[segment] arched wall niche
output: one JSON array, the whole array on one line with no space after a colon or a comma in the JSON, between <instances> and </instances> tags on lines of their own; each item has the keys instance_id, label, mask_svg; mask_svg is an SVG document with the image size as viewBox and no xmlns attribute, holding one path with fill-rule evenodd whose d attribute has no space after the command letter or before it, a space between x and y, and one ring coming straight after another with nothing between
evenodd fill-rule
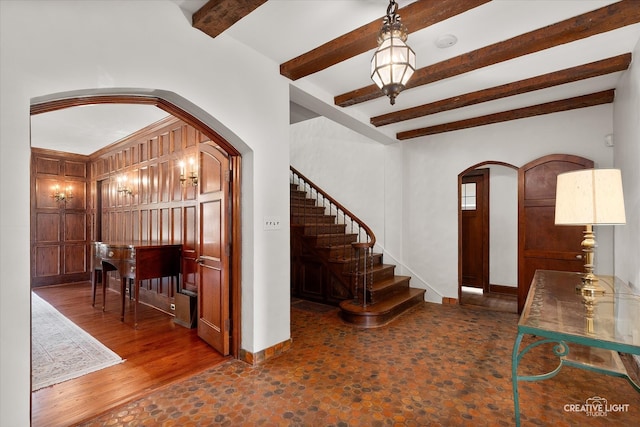
<instances>
[{"instance_id":1,"label":"arched wall niche","mask_svg":"<svg viewBox=\"0 0 640 427\"><path fill-rule=\"evenodd\" d=\"M231 207L232 211L231 216L232 225L231 230L231 276L230 285L232 328L230 349L233 356L238 359L241 343L241 220L241 155L251 153L250 148L233 132L201 108L182 97L172 92L156 89L110 88L63 92L32 98L30 104L30 116L73 107L98 104L134 104L155 106L184 121L204 134L221 147L229 156L232 167L231 189L232 193Z\"/></svg>"}]
</instances>

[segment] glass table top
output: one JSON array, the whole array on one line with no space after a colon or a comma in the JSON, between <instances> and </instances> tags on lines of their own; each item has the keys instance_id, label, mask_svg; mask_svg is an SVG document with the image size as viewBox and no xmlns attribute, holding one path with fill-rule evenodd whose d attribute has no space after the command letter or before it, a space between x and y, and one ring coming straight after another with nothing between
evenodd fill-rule
<instances>
[{"instance_id":1,"label":"glass table top","mask_svg":"<svg viewBox=\"0 0 640 427\"><path fill-rule=\"evenodd\" d=\"M581 273L538 270L535 274L518 326L519 331L554 338L566 339L588 345L595 345L628 353L640 354L640 295L635 295L624 282L611 276L599 276L599 285L606 290L604 294L589 298L576 291L576 286L581 284Z\"/></svg>"}]
</instances>

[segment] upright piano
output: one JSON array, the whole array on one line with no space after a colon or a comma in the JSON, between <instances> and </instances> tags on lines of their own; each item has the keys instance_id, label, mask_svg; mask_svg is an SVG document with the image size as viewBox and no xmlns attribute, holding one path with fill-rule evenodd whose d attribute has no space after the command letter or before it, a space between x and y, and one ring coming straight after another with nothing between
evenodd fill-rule
<instances>
[{"instance_id":1,"label":"upright piano","mask_svg":"<svg viewBox=\"0 0 640 427\"><path fill-rule=\"evenodd\" d=\"M125 290L127 282L132 281L135 304L134 309L134 328L137 328L137 313L141 280L166 277L176 277L176 283L179 283L181 267L181 245L152 242L101 242L97 241L93 243L92 270L92 283L93 305L95 306L96 283L100 274L101 277L103 305L102 309L105 310L106 289L108 288L108 271L116 271L120 274L121 310L121 321L124 321L125 297Z\"/></svg>"}]
</instances>

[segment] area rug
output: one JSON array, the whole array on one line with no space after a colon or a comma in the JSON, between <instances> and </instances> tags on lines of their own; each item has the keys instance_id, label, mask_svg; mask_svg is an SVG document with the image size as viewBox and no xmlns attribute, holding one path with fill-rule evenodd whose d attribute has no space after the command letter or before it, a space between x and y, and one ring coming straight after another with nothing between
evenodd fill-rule
<instances>
[{"instance_id":1,"label":"area rug","mask_svg":"<svg viewBox=\"0 0 640 427\"><path fill-rule=\"evenodd\" d=\"M64 316L48 303L37 295L32 292L32 391L66 381L123 362L123 359Z\"/></svg>"}]
</instances>

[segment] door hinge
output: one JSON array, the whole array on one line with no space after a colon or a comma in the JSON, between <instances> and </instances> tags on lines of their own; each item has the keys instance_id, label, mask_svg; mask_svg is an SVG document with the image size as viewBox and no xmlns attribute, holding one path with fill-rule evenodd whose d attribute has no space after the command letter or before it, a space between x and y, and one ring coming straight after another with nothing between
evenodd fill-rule
<instances>
[{"instance_id":1,"label":"door hinge","mask_svg":"<svg viewBox=\"0 0 640 427\"><path fill-rule=\"evenodd\" d=\"M232 175L231 170L226 170L225 173L225 181L229 183L232 182Z\"/></svg>"},{"instance_id":2,"label":"door hinge","mask_svg":"<svg viewBox=\"0 0 640 427\"><path fill-rule=\"evenodd\" d=\"M231 329L231 320L226 318L224 326L226 332L229 332Z\"/></svg>"},{"instance_id":3,"label":"door hinge","mask_svg":"<svg viewBox=\"0 0 640 427\"><path fill-rule=\"evenodd\" d=\"M231 244L227 244L225 247L225 255L228 257L232 256L231 255Z\"/></svg>"}]
</instances>

